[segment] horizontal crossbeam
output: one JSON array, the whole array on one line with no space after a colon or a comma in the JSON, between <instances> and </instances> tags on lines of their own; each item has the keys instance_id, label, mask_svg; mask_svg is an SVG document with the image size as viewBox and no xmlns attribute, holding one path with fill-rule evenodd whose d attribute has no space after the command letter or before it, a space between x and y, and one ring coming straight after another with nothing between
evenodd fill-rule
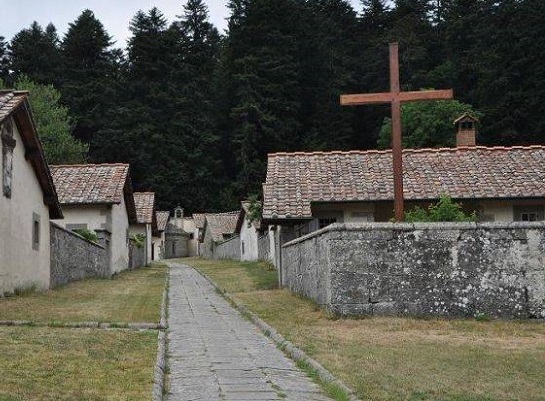
<instances>
[{"instance_id":1,"label":"horizontal crossbeam","mask_svg":"<svg viewBox=\"0 0 545 401\"><path fill-rule=\"evenodd\" d=\"M444 100L453 99L453 92L450 88L449 90L438 90L414 91L395 93L387 92L383 93L365 94L343 95L341 97L341 105L346 106L351 106L375 104L392 103L397 97L401 102L416 101Z\"/></svg>"}]
</instances>

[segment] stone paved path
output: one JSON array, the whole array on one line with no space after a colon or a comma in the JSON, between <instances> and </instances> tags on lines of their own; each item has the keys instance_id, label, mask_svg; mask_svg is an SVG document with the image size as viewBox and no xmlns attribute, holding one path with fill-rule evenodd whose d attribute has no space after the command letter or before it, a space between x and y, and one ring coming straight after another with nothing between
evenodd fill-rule
<instances>
[{"instance_id":1,"label":"stone paved path","mask_svg":"<svg viewBox=\"0 0 545 401\"><path fill-rule=\"evenodd\" d=\"M246 320L217 293L212 285L191 267L171 263L169 303L168 361L171 374L171 383L167 401L188 401L193 400L214 401L221 400L240 401L245 400L330 401L311 380L266 337L251 323Z\"/></svg>"}]
</instances>

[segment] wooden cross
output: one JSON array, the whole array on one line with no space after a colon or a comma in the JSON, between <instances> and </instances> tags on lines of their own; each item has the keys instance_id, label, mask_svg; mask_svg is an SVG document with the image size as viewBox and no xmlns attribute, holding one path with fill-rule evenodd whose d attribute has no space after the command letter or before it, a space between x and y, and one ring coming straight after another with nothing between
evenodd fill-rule
<instances>
[{"instance_id":1,"label":"wooden cross","mask_svg":"<svg viewBox=\"0 0 545 401\"><path fill-rule=\"evenodd\" d=\"M346 106L351 106L390 103L392 110L392 144L394 187L394 199L395 217L397 221L403 221L404 217L403 192L402 138L401 121L401 102L453 99L453 90L437 90L400 92L399 69L398 43L390 43L390 92L382 93L343 95L341 97L341 105Z\"/></svg>"}]
</instances>

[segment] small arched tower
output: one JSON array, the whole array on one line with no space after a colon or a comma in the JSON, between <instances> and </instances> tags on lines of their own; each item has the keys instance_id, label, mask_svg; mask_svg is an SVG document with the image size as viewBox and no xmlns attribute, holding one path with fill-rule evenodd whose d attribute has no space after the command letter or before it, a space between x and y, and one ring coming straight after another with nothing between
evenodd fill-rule
<instances>
[{"instance_id":1,"label":"small arched tower","mask_svg":"<svg viewBox=\"0 0 545 401\"><path fill-rule=\"evenodd\" d=\"M476 126L478 122L478 119L469 113L465 113L455 120L454 124L456 127L457 132L456 137L456 147L476 147Z\"/></svg>"}]
</instances>

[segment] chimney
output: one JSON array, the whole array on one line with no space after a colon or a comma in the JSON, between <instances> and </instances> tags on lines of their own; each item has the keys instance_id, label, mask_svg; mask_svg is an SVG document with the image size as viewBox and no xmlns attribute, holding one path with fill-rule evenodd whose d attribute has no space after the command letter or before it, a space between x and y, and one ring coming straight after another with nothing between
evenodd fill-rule
<instances>
[{"instance_id":1,"label":"chimney","mask_svg":"<svg viewBox=\"0 0 545 401\"><path fill-rule=\"evenodd\" d=\"M456 147L476 147L476 125L479 120L468 113L464 113L463 115L454 121L454 126L455 124L457 129L456 140Z\"/></svg>"}]
</instances>

